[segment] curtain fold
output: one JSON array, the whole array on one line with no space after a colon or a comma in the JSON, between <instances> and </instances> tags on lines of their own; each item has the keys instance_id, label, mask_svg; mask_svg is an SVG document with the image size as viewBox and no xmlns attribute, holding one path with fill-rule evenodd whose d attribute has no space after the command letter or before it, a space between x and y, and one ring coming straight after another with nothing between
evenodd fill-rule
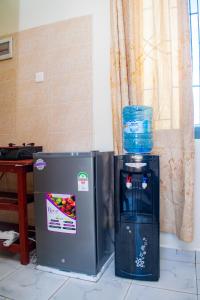
<instances>
[{"instance_id":1,"label":"curtain fold","mask_svg":"<svg viewBox=\"0 0 200 300\"><path fill-rule=\"evenodd\" d=\"M111 0L111 32L112 36L111 59L111 82L113 117L114 141L115 153L123 153L122 140L122 108L127 105L148 105L153 107L154 153L160 154L160 167L161 175L160 184L161 194L160 201L161 231L174 233L181 239L188 242L192 240L193 236L194 159L193 107L192 86L192 74L190 54L190 41L188 7L187 0Z\"/></svg>"}]
</instances>

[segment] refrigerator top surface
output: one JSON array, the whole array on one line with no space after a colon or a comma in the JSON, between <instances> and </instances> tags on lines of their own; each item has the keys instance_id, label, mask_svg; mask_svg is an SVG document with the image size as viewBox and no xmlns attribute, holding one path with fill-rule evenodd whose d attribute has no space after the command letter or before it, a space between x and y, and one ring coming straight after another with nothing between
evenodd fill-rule
<instances>
[{"instance_id":1,"label":"refrigerator top surface","mask_svg":"<svg viewBox=\"0 0 200 300\"><path fill-rule=\"evenodd\" d=\"M33 154L33 158L43 158L41 157L50 158L54 158L61 157L59 158L70 157L94 157L99 153L114 153L111 151L107 151L103 152L97 151L92 151L88 152L38 152Z\"/></svg>"},{"instance_id":2,"label":"refrigerator top surface","mask_svg":"<svg viewBox=\"0 0 200 300\"><path fill-rule=\"evenodd\" d=\"M97 154L96 153L95 151L90 151L92 152L38 152L34 154L34 158L43 157L53 158L58 157L62 157L60 158L65 157L93 157Z\"/></svg>"}]
</instances>

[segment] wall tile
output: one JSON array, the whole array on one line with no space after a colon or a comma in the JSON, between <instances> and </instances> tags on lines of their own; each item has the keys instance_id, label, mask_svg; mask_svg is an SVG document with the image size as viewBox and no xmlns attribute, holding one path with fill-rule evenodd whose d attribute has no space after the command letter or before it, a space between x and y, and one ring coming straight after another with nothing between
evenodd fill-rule
<instances>
[{"instance_id":1,"label":"wall tile","mask_svg":"<svg viewBox=\"0 0 200 300\"><path fill-rule=\"evenodd\" d=\"M46 150L50 152L73 152L90 151L91 149L92 141L91 136L91 132L88 130L81 130L75 131L68 129L64 132L60 133L61 132L49 133L48 138L48 145Z\"/></svg>"},{"instance_id":2,"label":"wall tile","mask_svg":"<svg viewBox=\"0 0 200 300\"><path fill-rule=\"evenodd\" d=\"M16 117L15 110L9 107L6 106L1 108L0 125L0 133L7 134L14 134L14 133L16 129Z\"/></svg>"},{"instance_id":3,"label":"wall tile","mask_svg":"<svg viewBox=\"0 0 200 300\"><path fill-rule=\"evenodd\" d=\"M16 81L14 80L0 80L0 104L1 108L3 107L7 107L15 109L16 105L16 92L17 88L16 85ZM1 116L1 112L0 110L0 114Z\"/></svg>"},{"instance_id":4,"label":"wall tile","mask_svg":"<svg viewBox=\"0 0 200 300\"><path fill-rule=\"evenodd\" d=\"M48 64L47 57L46 55L42 55L39 50L36 52L34 52L34 51L19 57L18 60L17 75L17 79L20 80L32 80L34 83L35 79L35 73L38 72L43 71L45 74L45 80L48 80Z\"/></svg>"},{"instance_id":5,"label":"wall tile","mask_svg":"<svg viewBox=\"0 0 200 300\"><path fill-rule=\"evenodd\" d=\"M19 58L30 53L36 53L40 52L41 54L45 55L48 50L49 45L48 44L49 36L51 31L51 27L54 25L50 26L49 25L45 26L42 26L22 31L19 35L17 42L18 54Z\"/></svg>"},{"instance_id":6,"label":"wall tile","mask_svg":"<svg viewBox=\"0 0 200 300\"><path fill-rule=\"evenodd\" d=\"M16 79L17 71L17 66L16 64L12 64L9 66L8 67L5 63L4 65L0 65L0 83L8 81L14 80Z\"/></svg>"},{"instance_id":7,"label":"wall tile","mask_svg":"<svg viewBox=\"0 0 200 300\"><path fill-rule=\"evenodd\" d=\"M49 28L48 42L49 48L53 50L56 49L56 51L59 47L61 49L69 46L70 45L74 45L72 46L76 47L90 43L91 43L92 37L92 16L83 16L85 17L74 18L70 19L65 22L59 22L52 24Z\"/></svg>"},{"instance_id":8,"label":"wall tile","mask_svg":"<svg viewBox=\"0 0 200 300\"><path fill-rule=\"evenodd\" d=\"M52 132L64 132L68 129L69 129L75 133L79 131L80 130L91 130L91 121L92 115L91 111L90 102L86 102L78 101L74 102L69 100L68 104L53 105L50 107L49 118L49 131Z\"/></svg>"},{"instance_id":9,"label":"wall tile","mask_svg":"<svg viewBox=\"0 0 200 300\"><path fill-rule=\"evenodd\" d=\"M55 50L48 52L48 69L49 77L52 78L59 76L62 77L62 73L66 73L73 74L75 73L87 71L92 69L92 50L91 52L92 47L91 43L90 43L83 46L78 45L77 47L73 47L73 45L68 45L70 46L60 49L59 51Z\"/></svg>"},{"instance_id":10,"label":"wall tile","mask_svg":"<svg viewBox=\"0 0 200 300\"><path fill-rule=\"evenodd\" d=\"M51 97L49 97L49 91L50 87L48 82L46 79L45 81L41 83L37 83L31 80L28 80L24 81L18 81L17 88L17 97L16 102L17 100L17 106L24 105L32 106L33 105L39 105L37 106L47 105L51 103Z\"/></svg>"},{"instance_id":11,"label":"wall tile","mask_svg":"<svg viewBox=\"0 0 200 300\"><path fill-rule=\"evenodd\" d=\"M48 127L49 111L48 113L49 107L47 106L31 106L25 105L27 106L18 106L17 109L17 116L16 120L17 128L17 134L18 138L19 136L23 137L24 141L24 142L31 141L29 140L34 141L35 137L39 136L40 137L42 138L44 136L48 133Z\"/></svg>"},{"instance_id":12,"label":"wall tile","mask_svg":"<svg viewBox=\"0 0 200 300\"><path fill-rule=\"evenodd\" d=\"M51 101L49 101L53 104L66 103L66 104L70 101L81 101L86 102L88 103L86 104L92 106L88 102L93 100L92 99L92 72L90 71L86 71L73 74L71 74L71 75L67 73L63 75L59 82L59 79L51 80L50 89L50 93Z\"/></svg>"}]
</instances>

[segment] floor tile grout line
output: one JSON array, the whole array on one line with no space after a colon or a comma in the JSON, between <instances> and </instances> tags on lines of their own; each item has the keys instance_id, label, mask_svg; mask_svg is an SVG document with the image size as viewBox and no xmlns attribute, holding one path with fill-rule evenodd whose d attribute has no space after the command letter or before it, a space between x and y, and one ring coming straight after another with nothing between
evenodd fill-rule
<instances>
[{"instance_id":1,"label":"floor tile grout line","mask_svg":"<svg viewBox=\"0 0 200 300\"><path fill-rule=\"evenodd\" d=\"M10 271L12 272L6 275L0 279L0 282L8 278L21 269L19 268L17 269L13 270L15 271Z\"/></svg>"},{"instance_id":2,"label":"floor tile grout line","mask_svg":"<svg viewBox=\"0 0 200 300\"><path fill-rule=\"evenodd\" d=\"M138 286L140 286L152 288L162 290L174 292L183 293L189 295L197 295L197 293L195 292L191 293L193 292L187 292L179 290L170 289L158 287L148 285L137 283L135 281L132 283Z\"/></svg>"},{"instance_id":3,"label":"floor tile grout line","mask_svg":"<svg viewBox=\"0 0 200 300\"><path fill-rule=\"evenodd\" d=\"M128 293L133 283L134 282L130 282L129 286L123 298L123 300L127 299Z\"/></svg>"},{"instance_id":4,"label":"floor tile grout line","mask_svg":"<svg viewBox=\"0 0 200 300\"><path fill-rule=\"evenodd\" d=\"M196 251L194 250L183 250L171 248L169 248L161 246L160 248L161 252L160 259L164 260L180 262L187 263L193 263L193 264L195 263L195 259L194 260L193 257L194 255L194 259L195 257L195 255ZM179 256L179 253L183 252L181 253L187 252L191 252L189 253L193 255L192 256L190 256L188 260L187 259L187 258L181 260L180 257L176 259L172 259L171 256L172 254L172 256L176 255L174 256ZM173 255L171 252L169 259L167 256L167 255L162 254L163 251L169 251L167 250L173 251ZM184 254L183 255L184 257Z\"/></svg>"},{"instance_id":5,"label":"floor tile grout line","mask_svg":"<svg viewBox=\"0 0 200 300\"><path fill-rule=\"evenodd\" d=\"M54 297L61 288L69 281L69 277L61 284L62 285L58 287L52 294L48 299L49 300L53 298L51 297Z\"/></svg>"},{"instance_id":6,"label":"floor tile grout line","mask_svg":"<svg viewBox=\"0 0 200 300\"><path fill-rule=\"evenodd\" d=\"M172 260L174 259L160 258L161 260L165 260L175 262L186 263L190 264L188 263L192 264L196 264L195 263L194 261L188 261L174 260L176 259Z\"/></svg>"},{"instance_id":7,"label":"floor tile grout line","mask_svg":"<svg viewBox=\"0 0 200 300\"><path fill-rule=\"evenodd\" d=\"M16 300L14 298L10 298L1 294L0 293L0 297L3 297L7 300Z\"/></svg>"}]
</instances>

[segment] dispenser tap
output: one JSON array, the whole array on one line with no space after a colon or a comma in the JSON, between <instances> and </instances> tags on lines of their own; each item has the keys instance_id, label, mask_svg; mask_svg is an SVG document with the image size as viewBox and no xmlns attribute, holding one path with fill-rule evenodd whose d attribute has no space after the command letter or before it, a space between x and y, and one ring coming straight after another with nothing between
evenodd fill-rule
<instances>
[{"instance_id":1,"label":"dispenser tap","mask_svg":"<svg viewBox=\"0 0 200 300\"><path fill-rule=\"evenodd\" d=\"M132 187L132 180L131 176L127 176L126 179L126 187L129 189L133 188Z\"/></svg>"},{"instance_id":2,"label":"dispenser tap","mask_svg":"<svg viewBox=\"0 0 200 300\"><path fill-rule=\"evenodd\" d=\"M143 176L142 181L142 188L145 189L146 189L148 185L147 184L147 177Z\"/></svg>"}]
</instances>

